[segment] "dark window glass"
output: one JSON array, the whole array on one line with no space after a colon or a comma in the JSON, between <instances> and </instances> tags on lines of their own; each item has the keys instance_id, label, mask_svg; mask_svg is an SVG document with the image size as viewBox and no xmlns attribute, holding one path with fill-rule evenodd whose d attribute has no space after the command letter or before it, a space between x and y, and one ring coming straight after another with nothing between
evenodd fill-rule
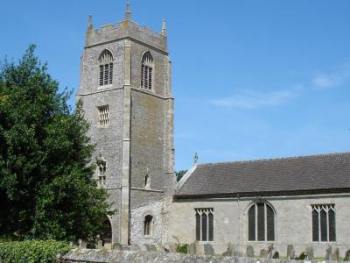
<instances>
[{"instance_id":1,"label":"dark window glass","mask_svg":"<svg viewBox=\"0 0 350 263\"><path fill-rule=\"evenodd\" d=\"M145 217L144 226L144 235L150 235L151 233L151 226L153 217L149 215Z\"/></svg>"},{"instance_id":2,"label":"dark window glass","mask_svg":"<svg viewBox=\"0 0 350 263\"><path fill-rule=\"evenodd\" d=\"M249 223L248 230L248 237L250 241L254 241L256 239L255 230L255 211L256 206L254 205L252 206L251 206L248 212L248 225Z\"/></svg>"},{"instance_id":3,"label":"dark window glass","mask_svg":"<svg viewBox=\"0 0 350 263\"><path fill-rule=\"evenodd\" d=\"M148 68L146 65L145 67L144 82L145 87L143 87L147 89L148 87Z\"/></svg>"},{"instance_id":4,"label":"dark window glass","mask_svg":"<svg viewBox=\"0 0 350 263\"><path fill-rule=\"evenodd\" d=\"M336 227L335 223L336 225L335 218L335 213L334 211L330 209L328 213L329 217L329 241L336 241Z\"/></svg>"},{"instance_id":5,"label":"dark window glass","mask_svg":"<svg viewBox=\"0 0 350 263\"><path fill-rule=\"evenodd\" d=\"M258 210L258 241L264 241L265 239L265 218L264 207L264 203L259 203L257 204Z\"/></svg>"},{"instance_id":6,"label":"dark window glass","mask_svg":"<svg viewBox=\"0 0 350 263\"><path fill-rule=\"evenodd\" d=\"M204 212L202 215L202 241L207 241L207 216Z\"/></svg>"},{"instance_id":7,"label":"dark window glass","mask_svg":"<svg viewBox=\"0 0 350 263\"><path fill-rule=\"evenodd\" d=\"M319 216L318 212L314 209L313 208L312 215L312 225L313 237L313 241L319 241L319 219L318 215Z\"/></svg>"},{"instance_id":8,"label":"dark window glass","mask_svg":"<svg viewBox=\"0 0 350 263\"><path fill-rule=\"evenodd\" d=\"M195 216L196 216L196 240L199 241L200 241L200 216L197 212Z\"/></svg>"},{"instance_id":9,"label":"dark window glass","mask_svg":"<svg viewBox=\"0 0 350 263\"><path fill-rule=\"evenodd\" d=\"M210 211L209 216L209 241L213 241L214 237L214 224L213 219L213 215Z\"/></svg>"},{"instance_id":10,"label":"dark window glass","mask_svg":"<svg viewBox=\"0 0 350 263\"><path fill-rule=\"evenodd\" d=\"M141 72L141 87L145 86L144 85L144 77L143 79L144 73L144 65L142 65Z\"/></svg>"},{"instance_id":11,"label":"dark window glass","mask_svg":"<svg viewBox=\"0 0 350 263\"><path fill-rule=\"evenodd\" d=\"M101 65L100 68L99 84L101 87L103 85L103 81L104 71L104 66Z\"/></svg>"},{"instance_id":12,"label":"dark window glass","mask_svg":"<svg viewBox=\"0 0 350 263\"><path fill-rule=\"evenodd\" d=\"M110 63L109 68L109 84L112 84L113 76L113 63Z\"/></svg>"},{"instance_id":13,"label":"dark window glass","mask_svg":"<svg viewBox=\"0 0 350 263\"><path fill-rule=\"evenodd\" d=\"M320 213L321 221L321 241L327 241L327 214L325 210L324 212L323 208Z\"/></svg>"},{"instance_id":14,"label":"dark window glass","mask_svg":"<svg viewBox=\"0 0 350 263\"><path fill-rule=\"evenodd\" d=\"M151 89L152 87L152 68L149 68L149 87L147 88Z\"/></svg>"},{"instance_id":15,"label":"dark window glass","mask_svg":"<svg viewBox=\"0 0 350 263\"><path fill-rule=\"evenodd\" d=\"M104 85L107 85L108 83L108 81L109 77L108 79L109 65L107 64L105 65L104 66Z\"/></svg>"},{"instance_id":16,"label":"dark window glass","mask_svg":"<svg viewBox=\"0 0 350 263\"><path fill-rule=\"evenodd\" d=\"M269 241L273 241L274 239L274 213L271 207L267 205L266 204L267 220L267 240Z\"/></svg>"}]
</instances>

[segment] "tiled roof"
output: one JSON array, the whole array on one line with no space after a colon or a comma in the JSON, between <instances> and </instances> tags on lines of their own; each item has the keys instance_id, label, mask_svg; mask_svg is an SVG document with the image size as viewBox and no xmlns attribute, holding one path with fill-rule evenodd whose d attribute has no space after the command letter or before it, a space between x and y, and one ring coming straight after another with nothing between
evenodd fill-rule
<instances>
[{"instance_id":1,"label":"tiled roof","mask_svg":"<svg viewBox=\"0 0 350 263\"><path fill-rule=\"evenodd\" d=\"M175 197L179 198L183 197L200 196L240 195L242 196L272 194L281 193L299 193L306 192L321 193L325 191L330 192L350 192L350 153L341 153L337 154L332 154L264 160L246 161L206 164L200 164L180 181Z\"/></svg>"}]
</instances>

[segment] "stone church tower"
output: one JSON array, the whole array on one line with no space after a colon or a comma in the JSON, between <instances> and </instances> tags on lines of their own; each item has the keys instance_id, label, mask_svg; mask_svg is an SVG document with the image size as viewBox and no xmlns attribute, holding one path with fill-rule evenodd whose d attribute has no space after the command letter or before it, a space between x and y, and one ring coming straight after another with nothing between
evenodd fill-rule
<instances>
[{"instance_id":1,"label":"stone church tower","mask_svg":"<svg viewBox=\"0 0 350 263\"><path fill-rule=\"evenodd\" d=\"M156 225L158 215L147 215L144 220L133 220L132 211L172 195L175 183L174 169L173 120L173 98L171 88L171 64L168 52L166 26L164 21L160 33L154 32L137 24L132 20L129 6L127 6L124 20L116 25L106 25L97 29L93 27L91 16L89 20L84 50L81 60L81 78L77 98L82 101L85 117L90 124L90 133L92 143L96 145L92 161L96 163L96 170L95 177L99 186L107 189L115 214L109 218L112 229L112 243L130 244L134 242L132 237L133 229L144 229L144 235L150 234L151 223Z\"/></svg>"}]
</instances>

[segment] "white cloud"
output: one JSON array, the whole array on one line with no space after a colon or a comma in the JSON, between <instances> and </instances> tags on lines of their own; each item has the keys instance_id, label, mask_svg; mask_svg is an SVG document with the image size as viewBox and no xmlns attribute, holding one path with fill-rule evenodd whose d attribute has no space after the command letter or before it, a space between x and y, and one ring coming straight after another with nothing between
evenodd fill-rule
<instances>
[{"instance_id":1,"label":"white cloud","mask_svg":"<svg viewBox=\"0 0 350 263\"><path fill-rule=\"evenodd\" d=\"M350 65L346 65L342 67L337 71L332 72L328 73L322 73L316 74L312 80L312 83L315 88L322 89L327 89L336 87L343 84L344 83L350 79Z\"/></svg>"},{"instance_id":2,"label":"white cloud","mask_svg":"<svg viewBox=\"0 0 350 263\"><path fill-rule=\"evenodd\" d=\"M254 91L245 91L233 96L221 98L210 101L211 104L218 107L227 108L231 108L244 109L249 110L259 108L266 106L277 106L285 103L298 96L296 88L291 90L281 90L263 93L258 92Z\"/></svg>"}]
</instances>

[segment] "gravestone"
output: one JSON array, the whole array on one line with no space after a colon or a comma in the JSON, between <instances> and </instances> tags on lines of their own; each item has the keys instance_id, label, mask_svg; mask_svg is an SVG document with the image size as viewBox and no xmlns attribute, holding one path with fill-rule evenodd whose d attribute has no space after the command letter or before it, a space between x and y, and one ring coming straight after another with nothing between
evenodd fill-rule
<instances>
[{"instance_id":1,"label":"gravestone","mask_svg":"<svg viewBox=\"0 0 350 263\"><path fill-rule=\"evenodd\" d=\"M234 245L232 243L228 243L228 245L227 249L223 254L223 256L233 256L234 254Z\"/></svg>"},{"instance_id":2,"label":"gravestone","mask_svg":"<svg viewBox=\"0 0 350 263\"><path fill-rule=\"evenodd\" d=\"M336 248L336 249L333 254L332 256L332 260L335 261L339 262L340 261L339 248Z\"/></svg>"},{"instance_id":3,"label":"gravestone","mask_svg":"<svg viewBox=\"0 0 350 263\"><path fill-rule=\"evenodd\" d=\"M247 246L246 255L248 257L254 257L254 248L250 245Z\"/></svg>"},{"instance_id":4,"label":"gravestone","mask_svg":"<svg viewBox=\"0 0 350 263\"><path fill-rule=\"evenodd\" d=\"M333 247L329 246L326 251L326 254L325 259L327 260L331 260L332 258L332 248Z\"/></svg>"},{"instance_id":5,"label":"gravestone","mask_svg":"<svg viewBox=\"0 0 350 263\"><path fill-rule=\"evenodd\" d=\"M207 255L215 255L215 252L211 244L204 244L204 254Z\"/></svg>"},{"instance_id":6,"label":"gravestone","mask_svg":"<svg viewBox=\"0 0 350 263\"><path fill-rule=\"evenodd\" d=\"M188 253L192 255L195 255L197 251L196 247L196 243L191 243L188 247Z\"/></svg>"},{"instance_id":7,"label":"gravestone","mask_svg":"<svg viewBox=\"0 0 350 263\"><path fill-rule=\"evenodd\" d=\"M287 248L287 258L290 259L294 259L295 257L295 251L293 245L288 245Z\"/></svg>"},{"instance_id":8,"label":"gravestone","mask_svg":"<svg viewBox=\"0 0 350 263\"><path fill-rule=\"evenodd\" d=\"M311 260L314 258L314 254L313 249L312 247L307 247L306 250L306 254L308 259Z\"/></svg>"},{"instance_id":9,"label":"gravestone","mask_svg":"<svg viewBox=\"0 0 350 263\"><path fill-rule=\"evenodd\" d=\"M265 249L261 249L260 252L260 257L262 258L266 258L268 255L268 251Z\"/></svg>"}]
</instances>

